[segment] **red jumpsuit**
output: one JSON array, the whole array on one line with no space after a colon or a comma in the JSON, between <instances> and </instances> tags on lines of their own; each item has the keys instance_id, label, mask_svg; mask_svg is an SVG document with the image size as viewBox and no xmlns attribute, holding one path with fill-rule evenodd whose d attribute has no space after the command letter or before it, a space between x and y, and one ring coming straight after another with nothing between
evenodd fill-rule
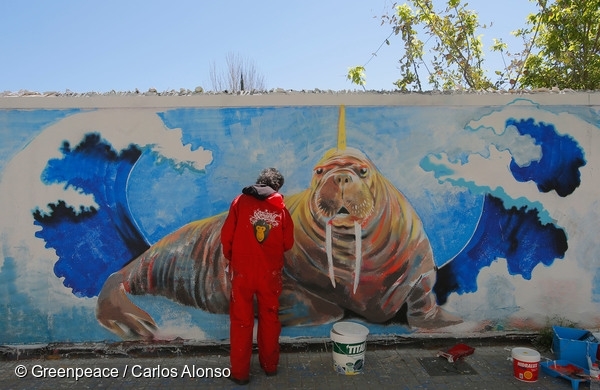
<instances>
[{"instance_id":1,"label":"red jumpsuit","mask_svg":"<svg viewBox=\"0 0 600 390\"><path fill-rule=\"evenodd\" d=\"M254 297L256 296L258 307L258 325L257 336L260 366L267 373L276 373L279 359L279 338L281 327L278 314L279 308L279 298L282 288L283 253L292 248L294 241L292 220L283 200L283 196L269 187L260 184L244 188L243 193L234 199L230 207L228 215L221 230L221 241L224 256L230 261L229 268L232 284L230 307L231 376L237 379L244 380L249 378L254 320Z\"/></svg>"}]
</instances>

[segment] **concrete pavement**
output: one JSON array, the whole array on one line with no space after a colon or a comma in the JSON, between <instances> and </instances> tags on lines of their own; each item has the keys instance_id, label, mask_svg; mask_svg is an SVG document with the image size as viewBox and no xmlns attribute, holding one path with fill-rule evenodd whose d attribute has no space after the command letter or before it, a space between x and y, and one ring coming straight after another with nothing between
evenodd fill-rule
<instances>
[{"instance_id":1,"label":"concrete pavement","mask_svg":"<svg viewBox=\"0 0 600 390\"><path fill-rule=\"evenodd\" d=\"M230 389L237 388L260 389L323 389L332 390L415 389L567 389L573 387L569 380L551 377L540 371L537 382L523 382L516 379L510 359L512 347L524 347L533 348L527 339L490 339L442 340L435 339L404 342L367 341L363 374L351 376L334 372L331 341L283 344L278 376L268 378L259 367L256 351L253 355L250 384L241 388L227 378L229 363L228 345L216 346L192 346L176 342L160 346L149 344L120 344L107 348L103 345L59 347L24 350L3 346L0 364L0 388L5 389L119 389ZM474 353L452 364L443 358L436 356L438 351L447 349L458 342L465 343L474 348ZM555 358L551 352L541 350L542 360ZM589 384L585 382L576 385L581 389L589 389Z\"/></svg>"}]
</instances>

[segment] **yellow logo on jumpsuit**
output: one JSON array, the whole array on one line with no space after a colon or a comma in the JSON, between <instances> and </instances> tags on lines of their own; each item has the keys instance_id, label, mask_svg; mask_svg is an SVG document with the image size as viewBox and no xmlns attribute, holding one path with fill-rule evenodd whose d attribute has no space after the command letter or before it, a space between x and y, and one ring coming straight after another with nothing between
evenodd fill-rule
<instances>
[{"instance_id":1,"label":"yellow logo on jumpsuit","mask_svg":"<svg viewBox=\"0 0 600 390\"><path fill-rule=\"evenodd\" d=\"M254 214L250 219L251 224L253 225L255 237L259 243L261 243L266 240L271 229L279 225L278 219L280 214L270 212L266 210L255 210Z\"/></svg>"}]
</instances>

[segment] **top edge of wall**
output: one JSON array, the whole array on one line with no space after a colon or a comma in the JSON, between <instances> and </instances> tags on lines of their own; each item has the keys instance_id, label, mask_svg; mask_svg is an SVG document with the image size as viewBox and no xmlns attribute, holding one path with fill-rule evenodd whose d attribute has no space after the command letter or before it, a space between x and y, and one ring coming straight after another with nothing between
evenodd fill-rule
<instances>
[{"instance_id":1,"label":"top edge of wall","mask_svg":"<svg viewBox=\"0 0 600 390\"><path fill-rule=\"evenodd\" d=\"M54 92L42 93L22 91L17 93L0 93L0 109L89 108L150 108L195 107L315 106L322 105L375 106L387 105L470 106L503 105L518 99L532 100L539 104L550 105L600 105L600 91L582 92L569 90L543 89L542 90L509 92L505 91L479 92L438 92L406 93L389 91L375 92L338 91L338 92L317 90L305 91L278 90L273 92L232 94L222 93L200 93L187 91L158 93L153 91L145 93L132 92L86 93L58 93Z\"/></svg>"}]
</instances>

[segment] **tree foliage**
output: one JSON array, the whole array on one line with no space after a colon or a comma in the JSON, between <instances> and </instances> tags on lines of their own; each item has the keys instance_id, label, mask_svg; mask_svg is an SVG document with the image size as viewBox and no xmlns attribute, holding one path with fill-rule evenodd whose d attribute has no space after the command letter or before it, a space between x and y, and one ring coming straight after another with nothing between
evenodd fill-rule
<instances>
[{"instance_id":1,"label":"tree foliage","mask_svg":"<svg viewBox=\"0 0 600 390\"><path fill-rule=\"evenodd\" d=\"M351 80L352 83L358 85L363 86L366 84L365 67L363 66L355 66L357 67L350 68L348 72L347 79Z\"/></svg>"},{"instance_id":2,"label":"tree foliage","mask_svg":"<svg viewBox=\"0 0 600 390\"><path fill-rule=\"evenodd\" d=\"M226 56L226 69L218 68L215 62L211 62L210 75L210 79L213 90L218 92L225 91L232 93L238 93L242 91L262 91L266 90L266 86L263 75L257 69L252 60L243 57L238 54L230 52Z\"/></svg>"},{"instance_id":3,"label":"tree foliage","mask_svg":"<svg viewBox=\"0 0 600 390\"><path fill-rule=\"evenodd\" d=\"M551 3L546 0L537 0L541 11L535 15L530 15L527 23L528 27L518 33L523 34L531 34L537 29L537 35L533 43L534 52L525 60L523 75L520 81L523 86L534 87L558 87L562 89L567 88L578 90L592 90L600 88L600 0L556 0Z\"/></svg>"},{"instance_id":4,"label":"tree foliage","mask_svg":"<svg viewBox=\"0 0 600 390\"><path fill-rule=\"evenodd\" d=\"M405 89L410 86L416 86L420 89L421 85L416 67L416 60L424 64L423 57L424 43L417 38L415 26L419 25L425 32L431 45L430 49L431 57L428 82L437 89L447 89L464 88L479 89L491 87L491 82L485 75L482 68L483 56L481 37L476 35L476 30L481 27L476 12L467 9L459 0L447 0L445 9L439 12L435 12L432 0L411 0L414 10L407 3L396 7L396 13L389 21L400 27L400 32L405 43L405 54L401 60L401 68L404 72L403 77L395 83L398 88Z\"/></svg>"},{"instance_id":5,"label":"tree foliage","mask_svg":"<svg viewBox=\"0 0 600 390\"><path fill-rule=\"evenodd\" d=\"M382 22L391 24L395 35L399 35L404 45L404 53L399 61L401 77L394 84L399 90L422 90L421 69L425 68L428 75L427 82L437 89L454 89L458 88L473 89L489 88L493 85L482 69L483 55L483 47L480 36L476 35L477 30L482 27L475 12L467 9L459 0L447 0L445 9L436 12L432 0L410 0L402 5L394 4L394 14L382 16ZM426 42L418 37L420 29L427 37ZM426 54L431 54L429 62L424 61ZM424 52L428 49L429 53Z\"/></svg>"},{"instance_id":6,"label":"tree foliage","mask_svg":"<svg viewBox=\"0 0 600 390\"><path fill-rule=\"evenodd\" d=\"M512 33L523 40L523 49L511 53L504 41L495 39L489 50L499 52L502 56L504 68L494 71L495 81L489 77L484 68L484 47L479 32L488 27L479 22L477 12L466 8L468 4L457 0L446 0L444 9L436 10L432 0L407 0L403 5L393 4L393 13L382 16L382 24L391 24L394 35L399 36L403 45L403 53L399 60L400 78L393 84L402 91L416 90L421 92L425 74L429 85L436 89L452 90L457 89L503 89L553 87L577 89L599 89L600 83L600 0L530 0L538 5L540 11L529 16L524 23L525 27ZM364 66L349 69L348 78L353 82L364 87L366 78Z\"/></svg>"}]
</instances>

